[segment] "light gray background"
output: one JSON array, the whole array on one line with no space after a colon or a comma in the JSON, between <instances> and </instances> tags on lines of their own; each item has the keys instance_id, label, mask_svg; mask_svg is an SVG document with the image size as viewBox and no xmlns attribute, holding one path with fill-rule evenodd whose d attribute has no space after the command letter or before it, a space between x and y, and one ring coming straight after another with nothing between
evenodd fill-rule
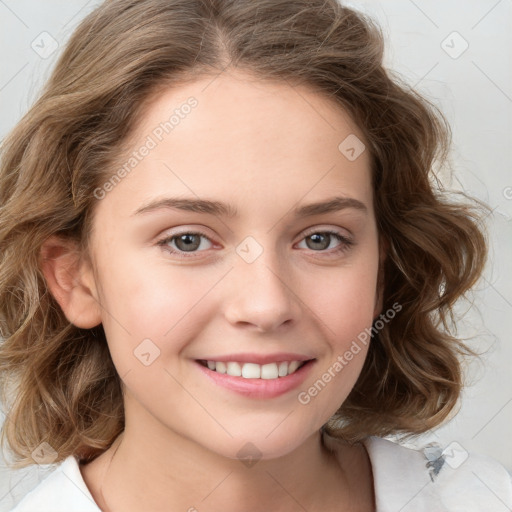
<instances>
[{"instance_id":1,"label":"light gray background","mask_svg":"<svg viewBox=\"0 0 512 512\"><path fill-rule=\"evenodd\" d=\"M511 0L478 0L470 2L462 0L395 0L385 1L370 0L346 2L378 20L386 33L387 41L386 63L443 110L451 124L454 136L453 156L454 174L445 178L448 188L465 191L487 202L494 210L489 222L491 241L491 257L483 280L473 296L475 304L461 325L461 335L472 337L470 346L488 351L481 361L468 365L468 386L462 396L460 413L448 424L414 442L418 446L434 440L445 447L456 440L464 449L493 457L512 471L512 442L510 433L512 422L512 284L512 139L512 38L511 34L512 4ZM0 110L0 137L4 137L31 105L55 61L60 49L78 22L100 2L81 0L0 0ZM27 471L12 472L0 465L0 512L6 511L49 472L49 467L34 467Z\"/></svg>"}]
</instances>

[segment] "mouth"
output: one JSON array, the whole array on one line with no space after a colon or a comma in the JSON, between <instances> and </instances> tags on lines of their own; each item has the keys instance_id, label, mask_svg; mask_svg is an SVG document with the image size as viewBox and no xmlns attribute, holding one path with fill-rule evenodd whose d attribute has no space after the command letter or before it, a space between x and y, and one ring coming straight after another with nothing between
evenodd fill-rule
<instances>
[{"instance_id":1,"label":"mouth","mask_svg":"<svg viewBox=\"0 0 512 512\"><path fill-rule=\"evenodd\" d=\"M273 380L286 377L293 374L307 364L315 360L313 359L302 361L280 361L261 365L253 362L221 361L205 360L197 360L198 363L212 371L221 374L225 374L234 377L239 377L247 379Z\"/></svg>"},{"instance_id":2,"label":"mouth","mask_svg":"<svg viewBox=\"0 0 512 512\"><path fill-rule=\"evenodd\" d=\"M317 359L278 361L270 362L266 361L262 364L255 363L249 356L246 361L218 361L207 359L195 361L196 366L209 382L224 389L250 399L274 399L280 396L286 396L303 384L310 374Z\"/></svg>"}]
</instances>

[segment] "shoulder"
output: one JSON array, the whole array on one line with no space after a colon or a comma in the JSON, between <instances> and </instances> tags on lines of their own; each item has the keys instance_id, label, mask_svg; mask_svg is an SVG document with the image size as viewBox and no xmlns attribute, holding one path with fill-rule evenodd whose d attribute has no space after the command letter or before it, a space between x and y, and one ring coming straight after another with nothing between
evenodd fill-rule
<instances>
[{"instance_id":1,"label":"shoulder","mask_svg":"<svg viewBox=\"0 0 512 512\"><path fill-rule=\"evenodd\" d=\"M101 512L94 500L82 477L77 460L74 456L69 456L59 464L55 470L51 473L21 500L11 512Z\"/></svg>"},{"instance_id":2,"label":"shoulder","mask_svg":"<svg viewBox=\"0 0 512 512\"><path fill-rule=\"evenodd\" d=\"M374 484L378 510L383 512L400 510L404 512L418 512L438 510L445 512L459 511L474 512L485 510L489 512L499 512L512 506L512 478L502 465L491 458L476 454L466 452L460 444L453 442L443 450L440 446L429 445L421 449L413 449L388 440L376 437L369 437L364 443L369 455L374 476Z\"/></svg>"}]
</instances>

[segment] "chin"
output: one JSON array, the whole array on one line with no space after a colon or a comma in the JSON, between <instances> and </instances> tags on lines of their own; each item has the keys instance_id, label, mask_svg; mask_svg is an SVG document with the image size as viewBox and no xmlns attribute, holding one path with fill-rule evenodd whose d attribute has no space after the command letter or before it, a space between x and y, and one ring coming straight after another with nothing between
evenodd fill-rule
<instances>
[{"instance_id":1,"label":"chin","mask_svg":"<svg viewBox=\"0 0 512 512\"><path fill-rule=\"evenodd\" d=\"M221 456L231 459L236 459L250 467L260 460L270 460L285 456L289 454L302 445L311 434L310 432L298 432L292 431L288 428L283 428L282 432L278 432L279 427L269 435L270 429L263 432L253 432L243 435L239 434L232 437L227 436L218 442L208 443L207 448Z\"/></svg>"}]
</instances>

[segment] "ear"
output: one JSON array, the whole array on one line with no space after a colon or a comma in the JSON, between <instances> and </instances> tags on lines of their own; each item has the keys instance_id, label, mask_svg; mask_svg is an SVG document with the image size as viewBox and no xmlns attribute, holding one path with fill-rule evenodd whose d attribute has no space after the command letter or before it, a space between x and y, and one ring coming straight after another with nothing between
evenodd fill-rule
<instances>
[{"instance_id":1,"label":"ear","mask_svg":"<svg viewBox=\"0 0 512 512\"><path fill-rule=\"evenodd\" d=\"M385 285L384 274L384 262L387 256L388 249L389 245L387 240L381 234L379 237L379 266L377 280L377 284L375 306L374 314L373 316L374 320L381 314L383 307L384 283Z\"/></svg>"},{"instance_id":2,"label":"ear","mask_svg":"<svg viewBox=\"0 0 512 512\"><path fill-rule=\"evenodd\" d=\"M82 328L91 328L101 324L101 310L98 299L94 277L90 264L82 258L76 242L56 236L52 236L43 243L40 253L40 266L51 293L60 306L67 319L76 326Z\"/></svg>"}]
</instances>

